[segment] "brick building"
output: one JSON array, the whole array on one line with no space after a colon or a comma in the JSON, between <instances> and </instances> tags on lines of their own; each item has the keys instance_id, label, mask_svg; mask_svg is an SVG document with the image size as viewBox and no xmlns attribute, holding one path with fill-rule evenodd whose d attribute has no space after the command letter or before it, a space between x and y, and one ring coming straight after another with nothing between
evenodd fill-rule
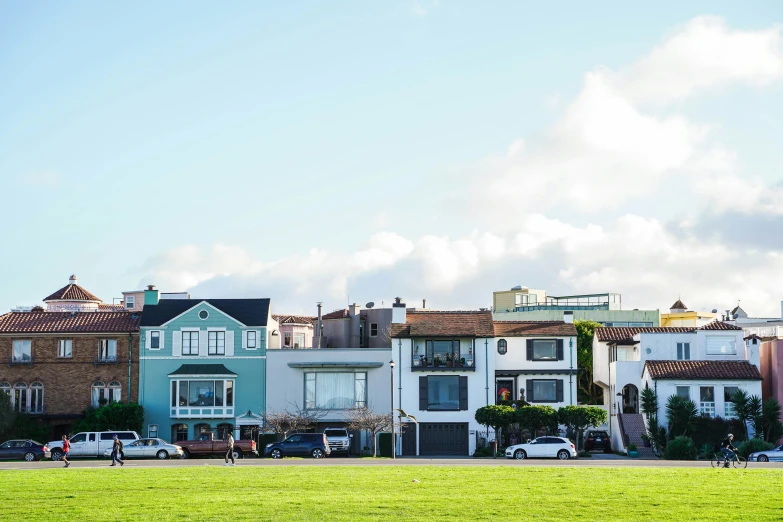
<instances>
[{"instance_id":1,"label":"brick building","mask_svg":"<svg viewBox=\"0 0 783 522\"><path fill-rule=\"evenodd\" d=\"M44 300L48 307L55 301L57 311L45 311L39 306L28 312L11 312L0 316L0 391L10 394L14 410L30 414L51 426L51 436L56 437L69 432L74 422L82 417L82 411L91 406L96 407L111 402L136 402L138 395L138 355L140 314L136 312L118 311L104 311L101 300L77 286L72 275L72 283Z\"/></svg>"}]
</instances>

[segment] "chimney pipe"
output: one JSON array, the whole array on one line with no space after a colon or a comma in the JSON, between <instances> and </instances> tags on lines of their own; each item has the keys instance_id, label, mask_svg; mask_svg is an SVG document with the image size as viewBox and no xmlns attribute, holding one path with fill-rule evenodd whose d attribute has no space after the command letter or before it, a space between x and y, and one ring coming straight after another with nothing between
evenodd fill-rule
<instances>
[{"instance_id":1,"label":"chimney pipe","mask_svg":"<svg viewBox=\"0 0 783 522\"><path fill-rule=\"evenodd\" d=\"M322 302L318 302L317 305L318 312L317 315L317 330L318 348L321 348L322 330Z\"/></svg>"},{"instance_id":2,"label":"chimney pipe","mask_svg":"<svg viewBox=\"0 0 783 522\"><path fill-rule=\"evenodd\" d=\"M426 309L426 299L423 299L422 302L422 308L425 309ZM783 301L782 303L782 310L783 308Z\"/></svg>"}]
</instances>

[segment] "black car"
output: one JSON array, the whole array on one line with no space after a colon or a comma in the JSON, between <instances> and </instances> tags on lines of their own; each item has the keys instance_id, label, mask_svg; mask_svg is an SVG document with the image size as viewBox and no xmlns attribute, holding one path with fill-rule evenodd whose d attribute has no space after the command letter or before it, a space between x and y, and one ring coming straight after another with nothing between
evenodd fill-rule
<instances>
[{"instance_id":1,"label":"black car","mask_svg":"<svg viewBox=\"0 0 783 522\"><path fill-rule=\"evenodd\" d=\"M48 447L36 441L27 439L27 440L22 439L20 440L10 440L0 444L0 459L7 460L25 460L29 462L38 461L44 458L50 458L50 453Z\"/></svg>"},{"instance_id":2,"label":"black car","mask_svg":"<svg viewBox=\"0 0 783 522\"><path fill-rule=\"evenodd\" d=\"M602 430L591 430L587 432L585 440L585 451L602 450L606 453L611 453L611 440L607 432Z\"/></svg>"},{"instance_id":3,"label":"black car","mask_svg":"<svg viewBox=\"0 0 783 522\"><path fill-rule=\"evenodd\" d=\"M323 458L331 453L326 437L323 433L298 433L290 436L283 441L267 444L265 448L264 455L277 459L286 456L311 456L314 458Z\"/></svg>"}]
</instances>

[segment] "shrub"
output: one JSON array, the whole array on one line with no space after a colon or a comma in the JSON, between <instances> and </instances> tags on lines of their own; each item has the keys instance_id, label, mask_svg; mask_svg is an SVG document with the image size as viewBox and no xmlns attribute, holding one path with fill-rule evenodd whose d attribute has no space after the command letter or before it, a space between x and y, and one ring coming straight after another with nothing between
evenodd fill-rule
<instances>
[{"instance_id":1,"label":"shrub","mask_svg":"<svg viewBox=\"0 0 783 522\"><path fill-rule=\"evenodd\" d=\"M664 457L668 460L695 460L697 454L697 450L691 438L684 436L677 436L667 444Z\"/></svg>"},{"instance_id":2,"label":"shrub","mask_svg":"<svg viewBox=\"0 0 783 522\"><path fill-rule=\"evenodd\" d=\"M629 443L627 448L629 452L630 451L637 451L637 447L635 443Z\"/></svg>"},{"instance_id":3,"label":"shrub","mask_svg":"<svg viewBox=\"0 0 783 522\"><path fill-rule=\"evenodd\" d=\"M696 419L693 431L691 433L694 443L699 448L708 444L714 446L717 450L717 445L730 433L741 436L745 431L740 422L735 419L724 419L717 417L700 416Z\"/></svg>"},{"instance_id":4,"label":"shrub","mask_svg":"<svg viewBox=\"0 0 783 522\"><path fill-rule=\"evenodd\" d=\"M710 444L703 444L699 449L698 459L711 459L715 455L716 451L715 447Z\"/></svg>"},{"instance_id":5,"label":"shrub","mask_svg":"<svg viewBox=\"0 0 783 522\"><path fill-rule=\"evenodd\" d=\"M746 458L752 453L760 451L764 451L772 449L774 446L773 444L758 438L754 438L750 440L742 442L738 447L738 451L739 455Z\"/></svg>"}]
</instances>

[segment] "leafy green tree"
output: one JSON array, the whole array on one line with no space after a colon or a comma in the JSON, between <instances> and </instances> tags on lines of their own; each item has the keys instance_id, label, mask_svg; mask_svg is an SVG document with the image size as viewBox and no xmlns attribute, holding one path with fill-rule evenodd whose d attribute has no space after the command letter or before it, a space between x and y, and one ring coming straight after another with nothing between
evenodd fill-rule
<instances>
[{"instance_id":1,"label":"leafy green tree","mask_svg":"<svg viewBox=\"0 0 783 522\"><path fill-rule=\"evenodd\" d=\"M584 320L574 322L577 332L577 363L581 371L577 380L579 398L581 402L589 404L598 405L603 404L603 390L593 382L593 340L595 328L602 325L594 321Z\"/></svg>"},{"instance_id":2,"label":"leafy green tree","mask_svg":"<svg viewBox=\"0 0 783 522\"><path fill-rule=\"evenodd\" d=\"M668 429L669 437L672 438L679 436L686 436L694 429L698 415L698 411L693 401L674 395L669 397L666 408L668 423Z\"/></svg>"},{"instance_id":3,"label":"leafy green tree","mask_svg":"<svg viewBox=\"0 0 783 522\"><path fill-rule=\"evenodd\" d=\"M601 408L586 406L566 406L561 408L557 411L559 422L574 431L576 435L576 447L580 449L580 439L585 429L606 423L607 419L607 412Z\"/></svg>"},{"instance_id":4,"label":"leafy green tree","mask_svg":"<svg viewBox=\"0 0 783 522\"><path fill-rule=\"evenodd\" d=\"M544 430L548 433L552 433L557 430L558 420L558 414L556 410L549 406L528 406L515 410L514 418L521 428L527 428L535 438L537 431Z\"/></svg>"},{"instance_id":5,"label":"leafy green tree","mask_svg":"<svg viewBox=\"0 0 783 522\"><path fill-rule=\"evenodd\" d=\"M100 431L123 430L132 430L138 433L143 433L143 425L144 411L141 405L134 403L127 404L123 403L113 403L94 409L89 409L84 411L84 419L80 420L74 427L75 431Z\"/></svg>"},{"instance_id":6,"label":"leafy green tree","mask_svg":"<svg viewBox=\"0 0 783 522\"><path fill-rule=\"evenodd\" d=\"M780 420L781 410L781 404L774 398L770 398L763 402L760 417L760 422L763 434L763 439L768 442L773 443L777 441L783 434L783 425Z\"/></svg>"},{"instance_id":7,"label":"leafy green tree","mask_svg":"<svg viewBox=\"0 0 783 522\"><path fill-rule=\"evenodd\" d=\"M0 391L0 439L5 440L12 437L11 433L16 419L16 415L12 405L10 395Z\"/></svg>"},{"instance_id":8,"label":"leafy green tree","mask_svg":"<svg viewBox=\"0 0 783 522\"><path fill-rule=\"evenodd\" d=\"M496 451L501 439L501 430L511 424L514 420L514 410L511 406L497 405L487 405L476 410L475 417L476 421L480 424L491 428L495 431L496 443L495 450L492 457L496 457L497 453Z\"/></svg>"}]
</instances>

